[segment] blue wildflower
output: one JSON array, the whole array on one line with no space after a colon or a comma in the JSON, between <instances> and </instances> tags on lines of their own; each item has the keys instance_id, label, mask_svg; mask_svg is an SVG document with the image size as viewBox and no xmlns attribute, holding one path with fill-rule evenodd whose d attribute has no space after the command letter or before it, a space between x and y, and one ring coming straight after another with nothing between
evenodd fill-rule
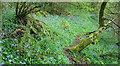
<instances>
[{"instance_id":1,"label":"blue wildflower","mask_svg":"<svg viewBox=\"0 0 120 66\"><path fill-rule=\"evenodd\" d=\"M16 57L19 58L19 56Z\"/></svg>"},{"instance_id":2,"label":"blue wildflower","mask_svg":"<svg viewBox=\"0 0 120 66\"><path fill-rule=\"evenodd\" d=\"M25 49L26 48L30 45L25 45Z\"/></svg>"},{"instance_id":3,"label":"blue wildflower","mask_svg":"<svg viewBox=\"0 0 120 66\"><path fill-rule=\"evenodd\" d=\"M18 53L17 53L18 55L20 54Z\"/></svg>"},{"instance_id":4,"label":"blue wildflower","mask_svg":"<svg viewBox=\"0 0 120 66\"><path fill-rule=\"evenodd\" d=\"M7 31L7 28L5 28L5 31Z\"/></svg>"},{"instance_id":5,"label":"blue wildflower","mask_svg":"<svg viewBox=\"0 0 120 66\"><path fill-rule=\"evenodd\" d=\"M18 25L16 23L16 27L18 27Z\"/></svg>"},{"instance_id":6,"label":"blue wildflower","mask_svg":"<svg viewBox=\"0 0 120 66\"><path fill-rule=\"evenodd\" d=\"M92 53L92 51L89 52Z\"/></svg>"},{"instance_id":7,"label":"blue wildflower","mask_svg":"<svg viewBox=\"0 0 120 66\"><path fill-rule=\"evenodd\" d=\"M9 62L12 62L12 60L9 60Z\"/></svg>"},{"instance_id":8,"label":"blue wildflower","mask_svg":"<svg viewBox=\"0 0 120 66\"><path fill-rule=\"evenodd\" d=\"M2 65L6 63L2 62L1 65L2 63Z\"/></svg>"},{"instance_id":9,"label":"blue wildflower","mask_svg":"<svg viewBox=\"0 0 120 66\"><path fill-rule=\"evenodd\" d=\"M17 39L14 39L15 42Z\"/></svg>"},{"instance_id":10,"label":"blue wildflower","mask_svg":"<svg viewBox=\"0 0 120 66\"><path fill-rule=\"evenodd\" d=\"M9 58L9 55L6 57Z\"/></svg>"},{"instance_id":11,"label":"blue wildflower","mask_svg":"<svg viewBox=\"0 0 120 66\"><path fill-rule=\"evenodd\" d=\"M27 53L29 52L27 51L26 51Z\"/></svg>"},{"instance_id":12,"label":"blue wildflower","mask_svg":"<svg viewBox=\"0 0 120 66\"><path fill-rule=\"evenodd\" d=\"M14 44L10 45L13 46L14 46Z\"/></svg>"},{"instance_id":13,"label":"blue wildflower","mask_svg":"<svg viewBox=\"0 0 120 66\"><path fill-rule=\"evenodd\" d=\"M11 56L10 54L11 58L13 58L12 54Z\"/></svg>"},{"instance_id":14,"label":"blue wildflower","mask_svg":"<svg viewBox=\"0 0 120 66\"><path fill-rule=\"evenodd\" d=\"M19 52L19 50L16 51Z\"/></svg>"},{"instance_id":15,"label":"blue wildflower","mask_svg":"<svg viewBox=\"0 0 120 66\"><path fill-rule=\"evenodd\" d=\"M0 43L3 43L1 40Z\"/></svg>"},{"instance_id":16,"label":"blue wildflower","mask_svg":"<svg viewBox=\"0 0 120 66\"><path fill-rule=\"evenodd\" d=\"M17 46L17 44L14 45Z\"/></svg>"}]
</instances>

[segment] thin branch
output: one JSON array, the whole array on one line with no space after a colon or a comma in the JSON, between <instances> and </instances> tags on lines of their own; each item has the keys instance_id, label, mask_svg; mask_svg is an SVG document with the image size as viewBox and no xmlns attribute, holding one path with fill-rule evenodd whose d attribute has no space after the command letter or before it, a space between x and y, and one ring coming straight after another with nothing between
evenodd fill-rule
<instances>
[{"instance_id":1,"label":"thin branch","mask_svg":"<svg viewBox=\"0 0 120 66\"><path fill-rule=\"evenodd\" d=\"M105 15L113 19L114 19L114 18L110 16L110 15L105 13Z\"/></svg>"},{"instance_id":2,"label":"thin branch","mask_svg":"<svg viewBox=\"0 0 120 66\"><path fill-rule=\"evenodd\" d=\"M112 21L113 25L114 23L119 29L120 27L117 23L116 25L116 22L113 20L109 19L105 18L105 20L109 20Z\"/></svg>"},{"instance_id":3,"label":"thin branch","mask_svg":"<svg viewBox=\"0 0 120 66\"><path fill-rule=\"evenodd\" d=\"M109 14L119 14L117 13L112 12L109 8L105 8L111 13Z\"/></svg>"}]
</instances>

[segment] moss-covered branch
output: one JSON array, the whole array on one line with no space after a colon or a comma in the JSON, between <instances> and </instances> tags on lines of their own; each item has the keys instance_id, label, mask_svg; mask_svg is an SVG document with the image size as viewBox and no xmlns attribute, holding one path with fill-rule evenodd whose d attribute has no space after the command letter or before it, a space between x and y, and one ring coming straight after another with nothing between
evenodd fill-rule
<instances>
[{"instance_id":1,"label":"moss-covered branch","mask_svg":"<svg viewBox=\"0 0 120 66\"><path fill-rule=\"evenodd\" d=\"M98 38L102 33L106 27L102 27L100 28L96 31L93 33L89 35L90 36L85 39L82 39L79 44L75 46L72 46L68 49L71 51L79 52L79 51L83 50L86 46L90 44Z\"/></svg>"}]
</instances>

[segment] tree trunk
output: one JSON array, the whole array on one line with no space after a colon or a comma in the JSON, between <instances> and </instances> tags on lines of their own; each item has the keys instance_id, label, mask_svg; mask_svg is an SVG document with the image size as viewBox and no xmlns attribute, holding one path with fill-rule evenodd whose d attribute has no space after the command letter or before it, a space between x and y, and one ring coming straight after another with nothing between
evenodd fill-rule
<instances>
[{"instance_id":1,"label":"tree trunk","mask_svg":"<svg viewBox=\"0 0 120 66\"><path fill-rule=\"evenodd\" d=\"M103 17L105 7L107 3L108 2L103 2L100 9L99 16L99 25L100 25L99 29L90 34L89 37L85 38L87 39L78 40L81 42L79 44L70 46L70 47L64 49L67 50L78 52L82 50L88 45L90 44L98 38L107 27L107 24L105 27Z\"/></svg>"},{"instance_id":2,"label":"tree trunk","mask_svg":"<svg viewBox=\"0 0 120 66\"><path fill-rule=\"evenodd\" d=\"M104 25L104 17L103 19L104 10L106 6L107 2L103 2L101 5L101 6L99 14L99 25L100 25L98 30L91 32L91 35L90 33L88 37L84 39L80 39L79 41L81 41L77 44L73 45L69 47L65 47L63 50L63 54L64 52L67 56L69 60L73 61L79 61L74 59L76 58L72 57L71 56L68 52L70 51L73 52L73 51L76 52L80 52L81 51L90 44L94 41L102 34L104 30L108 28L108 24L110 23L112 22L107 22L109 23L106 25ZM72 59L73 60L71 60L71 59Z\"/></svg>"},{"instance_id":3,"label":"tree trunk","mask_svg":"<svg viewBox=\"0 0 120 66\"><path fill-rule=\"evenodd\" d=\"M65 53L70 61L77 61L79 61L74 59L76 58L70 57L72 56L68 53L69 51L74 52L72 51L76 52L80 52L81 51L87 46L97 39L103 32L107 27L107 26L110 22L109 21L107 25L104 25L104 23L103 16L105 7L107 3L108 2L103 2L100 9L99 16L99 25L100 25L99 29L93 32L91 32L91 33L88 37L84 39L80 39L79 41L81 41L79 43L74 45L73 43L73 45L69 47L65 47L63 50L63 53ZM71 59L72 59L73 60L71 60Z\"/></svg>"},{"instance_id":4,"label":"tree trunk","mask_svg":"<svg viewBox=\"0 0 120 66\"><path fill-rule=\"evenodd\" d=\"M104 16L103 18L104 14L104 10L106 6L107 2L103 2L100 9L99 16L99 25L100 27L104 26Z\"/></svg>"}]
</instances>

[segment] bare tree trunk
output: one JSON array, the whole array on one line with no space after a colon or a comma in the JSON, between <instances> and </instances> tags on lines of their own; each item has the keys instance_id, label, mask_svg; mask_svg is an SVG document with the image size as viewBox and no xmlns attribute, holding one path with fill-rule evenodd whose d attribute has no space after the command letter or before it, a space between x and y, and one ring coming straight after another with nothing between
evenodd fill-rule
<instances>
[{"instance_id":1,"label":"bare tree trunk","mask_svg":"<svg viewBox=\"0 0 120 66\"><path fill-rule=\"evenodd\" d=\"M106 6L107 2L103 2L100 9L99 16L99 25L100 27L104 26L104 16L103 18L104 14L104 10Z\"/></svg>"}]
</instances>

